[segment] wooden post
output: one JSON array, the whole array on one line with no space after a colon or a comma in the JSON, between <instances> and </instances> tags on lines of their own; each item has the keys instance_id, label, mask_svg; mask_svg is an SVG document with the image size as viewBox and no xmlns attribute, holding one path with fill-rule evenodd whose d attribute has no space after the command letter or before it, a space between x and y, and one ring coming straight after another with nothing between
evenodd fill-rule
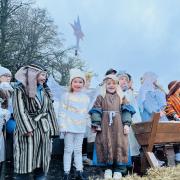
<instances>
[{"instance_id":1,"label":"wooden post","mask_svg":"<svg viewBox=\"0 0 180 180\"><path fill-rule=\"evenodd\" d=\"M152 128L148 142L147 152L152 152L156 136L157 128L160 116L160 113L154 113L153 117L152 118Z\"/></svg>"},{"instance_id":2,"label":"wooden post","mask_svg":"<svg viewBox=\"0 0 180 180\"><path fill-rule=\"evenodd\" d=\"M175 155L173 145L172 145L168 144L170 145L165 145L165 151L167 159L168 163L167 161L168 165L169 166L175 166Z\"/></svg>"}]
</instances>

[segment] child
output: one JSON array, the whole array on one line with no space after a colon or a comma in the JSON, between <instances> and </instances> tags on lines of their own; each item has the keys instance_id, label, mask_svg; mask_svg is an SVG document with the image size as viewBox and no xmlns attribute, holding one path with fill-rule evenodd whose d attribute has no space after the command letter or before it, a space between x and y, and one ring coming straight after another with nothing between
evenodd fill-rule
<instances>
[{"instance_id":1,"label":"child","mask_svg":"<svg viewBox=\"0 0 180 180\"><path fill-rule=\"evenodd\" d=\"M130 163L129 149L128 140L129 127L131 123L131 115L128 109L123 104L122 97L122 91L118 85L118 81L116 76L111 74L106 76L103 81L103 86L102 84L100 95L98 96L94 105L90 112L94 130L98 131L97 132L93 157L93 163L96 165L105 165L109 168L105 172L104 178L107 179L112 178L112 166L114 166L114 172L113 179L120 179L122 176L121 172L122 172L126 169L126 165ZM97 158L96 156L97 153Z\"/></svg>"},{"instance_id":2,"label":"child","mask_svg":"<svg viewBox=\"0 0 180 180\"><path fill-rule=\"evenodd\" d=\"M0 66L0 165L1 167L2 163L5 159L5 133L3 133L3 130L5 130L4 126L9 118L10 116L10 112L8 110L9 101L10 97L11 94L13 89L12 88L10 84L11 76L12 76L10 71L6 68ZM4 179L3 174L3 172L0 173L1 174L0 178Z\"/></svg>"},{"instance_id":3,"label":"child","mask_svg":"<svg viewBox=\"0 0 180 180\"><path fill-rule=\"evenodd\" d=\"M142 119L142 121L150 121L154 112L160 112L160 120L163 121L167 121L167 119L164 112L164 108L166 107L166 95L164 91L159 86L157 83L157 76L155 73L151 72L146 72L143 76L142 80L142 84L140 89L139 91L138 100L138 104L139 106Z\"/></svg>"},{"instance_id":4,"label":"child","mask_svg":"<svg viewBox=\"0 0 180 180\"><path fill-rule=\"evenodd\" d=\"M88 140L93 137L93 133L91 132L91 128L90 123L87 123L87 126L85 135L83 141L82 150L83 164L88 165L92 165L92 160L87 157L88 147ZM94 92L92 91L94 90L90 89L91 82L93 75L93 73L91 72L86 72L85 75L86 80L85 89L84 89L87 95L90 95L88 96L91 97L90 101L93 101L92 105L94 102L91 96L89 96L94 94L93 93L95 93L95 89ZM89 122L91 121L89 118Z\"/></svg>"},{"instance_id":5,"label":"child","mask_svg":"<svg viewBox=\"0 0 180 180\"><path fill-rule=\"evenodd\" d=\"M76 175L76 179L81 180L85 180L87 179L84 174L83 172L82 155L82 146L84 135L86 131L87 122L88 114L89 98L85 93L84 89L86 81L85 76L85 74L81 71L77 69L72 69L70 72L70 88L69 92L65 93L62 97L60 101L60 110L59 115L60 123L59 121L60 128L60 132L64 134L64 176L63 180L71 180L70 170L71 164L72 153L74 152L74 158L76 170L77 171Z\"/></svg>"},{"instance_id":6,"label":"child","mask_svg":"<svg viewBox=\"0 0 180 180\"><path fill-rule=\"evenodd\" d=\"M49 93L49 90L46 84L47 77L47 73L46 68L39 64L31 64L21 68L16 72L15 77L18 82L20 82L14 90L13 99L13 114L17 124L14 134L14 171L17 175L16 179L29 179L32 172L35 180L39 180L40 179L45 180L49 167L51 157L52 147L52 137L59 135L58 125L56 119L51 97Z\"/></svg>"},{"instance_id":7,"label":"child","mask_svg":"<svg viewBox=\"0 0 180 180\"><path fill-rule=\"evenodd\" d=\"M165 111L166 111L166 115L167 115L169 119L173 119L177 121L180 121L180 81L172 81L168 86L169 92L167 96L167 105Z\"/></svg>"},{"instance_id":8,"label":"child","mask_svg":"<svg viewBox=\"0 0 180 180\"><path fill-rule=\"evenodd\" d=\"M132 123L142 122L137 102L134 96L133 92L132 83L132 79L130 75L122 71L121 71L116 75L118 76L119 84L121 88L123 91L123 93L127 100L130 105L134 108L136 112L132 117ZM139 155L140 153L139 148L140 150L140 145L139 145L135 136L132 128L130 126L130 132L128 137L129 139L130 151L131 157Z\"/></svg>"},{"instance_id":9,"label":"child","mask_svg":"<svg viewBox=\"0 0 180 180\"><path fill-rule=\"evenodd\" d=\"M167 96L167 105L165 109L166 114L169 120L171 120L180 121L180 81L172 81L168 86L169 92ZM180 163L180 145L178 144L176 145L174 145L175 158L176 162Z\"/></svg>"}]
</instances>

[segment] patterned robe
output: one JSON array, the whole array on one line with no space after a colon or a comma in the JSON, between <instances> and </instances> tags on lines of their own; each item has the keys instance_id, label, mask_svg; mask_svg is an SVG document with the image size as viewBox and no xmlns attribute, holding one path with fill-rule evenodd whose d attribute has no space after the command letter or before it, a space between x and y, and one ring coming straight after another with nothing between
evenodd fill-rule
<instances>
[{"instance_id":1,"label":"patterned robe","mask_svg":"<svg viewBox=\"0 0 180 180\"><path fill-rule=\"evenodd\" d=\"M174 114L177 114L180 119L180 96L176 96L175 94L173 95L172 95L168 98L167 103L167 105L165 111L167 116L172 117L173 117Z\"/></svg>"},{"instance_id":2,"label":"patterned robe","mask_svg":"<svg viewBox=\"0 0 180 180\"><path fill-rule=\"evenodd\" d=\"M47 172L49 167L50 159L52 148L52 144L51 137L59 134L58 126L55 115L52 102L44 88L42 90L42 102L38 99L37 95L35 98L28 98L22 85L20 85L14 90L13 99L13 103L14 117L16 120L17 125L14 134L14 172L22 174L24 173L28 173L32 172L35 168L42 167L45 173ZM33 136L26 136L24 135L29 132L33 132Z\"/></svg>"},{"instance_id":3,"label":"patterned robe","mask_svg":"<svg viewBox=\"0 0 180 180\"><path fill-rule=\"evenodd\" d=\"M109 164L116 163L120 164L123 163L127 163L128 161L128 135L124 135L123 130L123 124L121 120L120 106L120 99L118 95L116 94L109 94L107 93L104 99L102 96L98 96L93 108L101 109L103 113L102 114L101 127L102 131L97 133L96 137L95 146L96 144L97 159L98 163L111 163ZM116 111L116 114L114 118L113 117L113 122L111 126L109 126L109 118L108 111Z\"/></svg>"}]
</instances>

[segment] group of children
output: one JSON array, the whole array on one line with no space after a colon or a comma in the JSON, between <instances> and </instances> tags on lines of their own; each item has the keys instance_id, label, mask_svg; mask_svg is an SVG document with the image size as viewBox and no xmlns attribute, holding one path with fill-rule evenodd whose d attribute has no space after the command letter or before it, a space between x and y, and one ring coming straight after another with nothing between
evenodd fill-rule
<instances>
[{"instance_id":1,"label":"group of children","mask_svg":"<svg viewBox=\"0 0 180 180\"><path fill-rule=\"evenodd\" d=\"M57 113L55 113L53 106L53 100L50 89L47 85L47 72L45 68L38 64L32 64L21 68L15 75L15 78L18 82L14 90L12 98L13 114L16 121L16 127L14 133L14 170L17 175L17 179L29 179L29 174L33 172L34 179L39 180L45 180L48 171L52 146L52 138L59 135L59 131L64 137L64 175L63 180L71 180L71 173L70 173L72 157L73 156L76 169L76 179L83 180L87 179L83 171L82 147L84 136L88 127L92 133L96 133L96 136L93 151L93 165L106 167L104 178L107 179L111 178L115 179L119 179L127 173L127 167L132 165L132 157L139 155L139 151L140 147L135 137L131 124L133 123L150 120L154 112L160 112L161 120L180 120L180 81L174 81L169 84L169 93L165 94L161 87L157 84L157 76L151 72L145 73L142 79L140 90L136 98L132 85L132 77L127 73L122 71L118 72L113 69L108 70L105 75L93 98L89 96L87 83L89 83L85 73L78 69L71 69L70 74L69 89L60 95L59 104ZM4 78L11 77L10 71L6 68L0 67L0 88L3 92L1 96L0 127L2 130L2 124L8 120L8 115L3 115L4 111L9 106L3 106L4 101L10 99L12 90L1 87ZM179 146L177 146L177 161L180 159ZM3 151L4 147L0 146L0 155L5 153ZM6 86L9 87L10 80L6 80ZM1 130L0 134L1 142L3 135ZM0 160L4 160L1 155ZM5 73L2 73L5 68ZM3 93L6 95L5 99Z\"/></svg>"}]
</instances>

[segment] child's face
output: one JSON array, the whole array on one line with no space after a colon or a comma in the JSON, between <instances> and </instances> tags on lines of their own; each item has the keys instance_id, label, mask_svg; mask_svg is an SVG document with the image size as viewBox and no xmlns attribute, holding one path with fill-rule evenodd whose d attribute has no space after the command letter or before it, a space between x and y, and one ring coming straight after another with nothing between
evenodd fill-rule
<instances>
[{"instance_id":1,"label":"child's face","mask_svg":"<svg viewBox=\"0 0 180 180\"><path fill-rule=\"evenodd\" d=\"M116 91L116 85L115 81L111 79L107 79L106 82L106 91L110 93L115 93Z\"/></svg>"},{"instance_id":2,"label":"child's face","mask_svg":"<svg viewBox=\"0 0 180 180\"><path fill-rule=\"evenodd\" d=\"M10 74L5 74L1 76L0 77L0 82L10 82L12 77Z\"/></svg>"},{"instance_id":3,"label":"child's face","mask_svg":"<svg viewBox=\"0 0 180 180\"><path fill-rule=\"evenodd\" d=\"M73 92L77 92L81 91L84 86L84 82L83 79L79 78L74 78L71 83L71 87Z\"/></svg>"},{"instance_id":4,"label":"child's face","mask_svg":"<svg viewBox=\"0 0 180 180\"><path fill-rule=\"evenodd\" d=\"M177 90L175 93L178 97L180 94L180 88L178 89Z\"/></svg>"},{"instance_id":5,"label":"child's face","mask_svg":"<svg viewBox=\"0 0 180 180\"><path fill-rule=\"evenodd\" d=\"M126 87L124 86L128 86L128 81L127 77L123 76L119 77L119 84L121 88Z\"/></svg>"},{"instance_id":6,"label":"child's face","mask_svg":"<svg viewBox=\"0 0 180 180\"><path fill-rule=\"evenodd\" d=\"M37 78L37 83L42 85L46 82L47 74L46 72L43 72L39 73L39 74Z\"/></svg>"}]
</instances>

